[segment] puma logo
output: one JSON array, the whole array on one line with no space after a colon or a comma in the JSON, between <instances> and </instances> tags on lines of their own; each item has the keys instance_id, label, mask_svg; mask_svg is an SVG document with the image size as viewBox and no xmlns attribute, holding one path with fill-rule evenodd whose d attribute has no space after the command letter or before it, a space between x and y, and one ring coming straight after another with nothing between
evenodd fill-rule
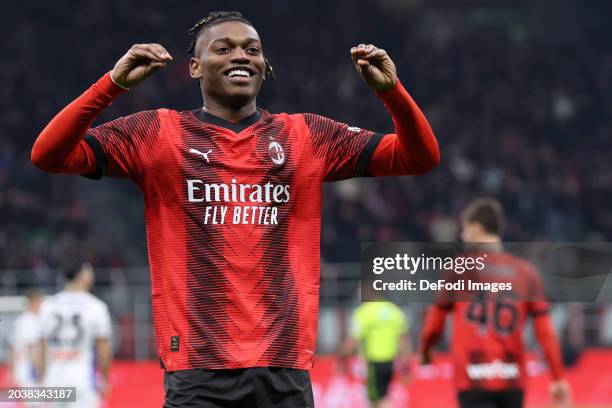
<instances>
[{"instance_id":1,"label":"puma logo","mask_svg":"<svg viewBox=\"0 0 612 408\"><path fill-rule=\"evenodd\" d=\"M209 163L208 153L209 155L212 151L212 149L210 149L205 153L199 151L199 150L192 148L189 151L189 153L196 154L202 156L205 160L206 158L207 163Z\"/></svg>"}]
</instances>

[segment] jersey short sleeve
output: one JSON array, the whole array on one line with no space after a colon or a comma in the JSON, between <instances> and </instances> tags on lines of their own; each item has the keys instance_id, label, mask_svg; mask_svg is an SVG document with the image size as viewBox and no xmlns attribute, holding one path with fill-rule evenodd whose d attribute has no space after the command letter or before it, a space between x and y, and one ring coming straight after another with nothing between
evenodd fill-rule
<instances>
[{"instance_id":1,"label":"jersey short sleeve","mask_svg":"<svg viewBox=\"0 0 612 408\"><path fill-rule=\"evenodd\" d=\"M530 280L527 308L530 316L537 316L547 314L549 310L549 306L544 289L544 287L540 273L533 267L528 268Z\"/></svg>"},{"instance_id":2,"label":"jersey short sleeve","mask_svg":"<svg viewBox=\"0 0 612 408\"><path fill-rule=\"evenodd\" d=\"M85 176L94 179L98 179L104 176L137 179L143 174L148 160L151 156L160 131L160 119L158 111L144 111L128 116L119 118L90 129L84 139L88 144L96 156L97 166L96 172Z\"/></svg>"},{"instance_id":3,"label":"jersey short sleeve","mask_svg":"<svg viewBox=\"0 0 612 408\"><path fill-rule=\"evenodd\" d=\"M371 131L352 126L321 116L313 114L304 114L305 121L309 129L315 157L322 161L324 168L324 181L335 181L360 176L367 176L366 171L370 159L383 136Z\"/></svg>"}]
</instances>

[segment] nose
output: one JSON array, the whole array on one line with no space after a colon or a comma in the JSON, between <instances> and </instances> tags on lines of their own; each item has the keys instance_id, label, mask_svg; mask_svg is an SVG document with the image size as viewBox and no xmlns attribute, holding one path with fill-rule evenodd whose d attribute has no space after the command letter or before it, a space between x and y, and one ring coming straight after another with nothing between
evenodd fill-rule
<instances>
[{"instance_id":1,"label":"nose","mask_svg":"<svg viewBox=\"0 0 612 408\"><path fill-rule=\"evenodd\" d=\"M249 56L248 55L242 47L236 47L233 51L231 57L231 61L236 63L243 62L241 63L246 63L250 62Z\"/></svg>"}]
</instances>

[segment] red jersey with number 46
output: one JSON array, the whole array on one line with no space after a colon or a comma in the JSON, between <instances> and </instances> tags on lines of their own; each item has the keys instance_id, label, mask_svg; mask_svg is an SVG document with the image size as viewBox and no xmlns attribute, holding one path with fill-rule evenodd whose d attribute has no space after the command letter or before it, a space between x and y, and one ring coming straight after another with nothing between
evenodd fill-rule
<instances>
[{"instance_id":1,"label":"red jersey with number 46","mask_svg":"<svg viewBox=\"0 0 612 408\"><path fill-rule=\"evenodd\" d=\"M477 272L476 280L482 283L509 283L513 286L511 291L500 290L496 292L484 291L474 295L472 302L438 302L437 307L451 311L452 315L453 333L451 341L451 350L455 373L455 380L458 390L484 389L493 391L524 388L526 379L525 358L525 349L523 339L523 329L528 317L548 313L548 308L539 274L530 262L505 252L487 252L486 264L485 270ZM467 272L461 279L470 279Z\"/></svg>"},{"instance_id":2,"label":"red jersey with number 46","mask_svg":"<svg viewBox=\"0 0 612 408\"><path fill-rule=\"evenodd\" d=\"M363 174L381 136L313 114L271 114L262 109L238 124L232 124L198 110L181 112L161 109L120 118L89 130L85 139L102 165L96 177L105 175L131 178L143 191L152 282L153 313L159 353L167 371L198 368L219 369L270 366L311 369L315 347L319 296L321 191L323 181L346 179Z\"/></svg>"}]
</instances>

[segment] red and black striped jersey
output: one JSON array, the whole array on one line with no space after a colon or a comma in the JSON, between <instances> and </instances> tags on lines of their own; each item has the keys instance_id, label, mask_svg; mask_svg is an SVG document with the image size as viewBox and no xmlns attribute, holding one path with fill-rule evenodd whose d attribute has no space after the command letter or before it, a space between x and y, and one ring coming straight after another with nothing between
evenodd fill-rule
<instances>
[{"instance_id":1,"label":"red and black striped jersey","mask_svg":"<svg viewBox=\"0 0 612 408\"><path fill-rule=\"evenodd\" d=\"M99 171L93 177L104 175L131 178L143 192L152 285L153 314L159 353L167 371L198 368L217 369L269 366L311 369L317 333L320 258L321 182L344 179L364 174L370 158L382 136L313 114L272 114L262 109L236 125L200 111L159 110L142 112L114 120L89 130L85 140L96 155Z\"/></svg>"},{"instance_id":2,"label":"red and black striped jersey","mask_svg":"<svg viewBox=\"0 0 612 408\"><path fill-rule=\"evenodd\" d=\"M180 112L164 109L142 112L90 128L97 115L126 90L113 83L110 73L106 74L58 113L41 132L32 148L31 159L36 166L50 173L83 174L95 179L105 175L131 178L143 191L152 282L152 299L159 354L168 370L196 368L228 368L262 366L311 368L314 351L318 310L321 183L363 175L381 176L422 174L433 169L441 161L438 143L423 113L398 80L392 88L376 93L392 116L395 132L383 136L312 114L271 114L261 109L236 125L197 110Z\"/></svg>"},{"instance_id":3,"label":"red and black striped jersey","mask_svg":"<svg viewBox=\"0 0 612 408\"><path fill-rule=\"evenodd\" d=\"M523 339L523 331L528 318L546 314L549 308L546 300L540 275L531 263L506 252L487 252L486 267L471 279L486 284L503 283L512 287L511 291L485 291L473 294L473 301L438 302L436 307L451 311L453 332L451 342L451 351L455 372L455 382L459 390L474 389L500 390L511 389L522 389L526 382L525 356L526 352Z\"/></svg>"}]
</instances>

